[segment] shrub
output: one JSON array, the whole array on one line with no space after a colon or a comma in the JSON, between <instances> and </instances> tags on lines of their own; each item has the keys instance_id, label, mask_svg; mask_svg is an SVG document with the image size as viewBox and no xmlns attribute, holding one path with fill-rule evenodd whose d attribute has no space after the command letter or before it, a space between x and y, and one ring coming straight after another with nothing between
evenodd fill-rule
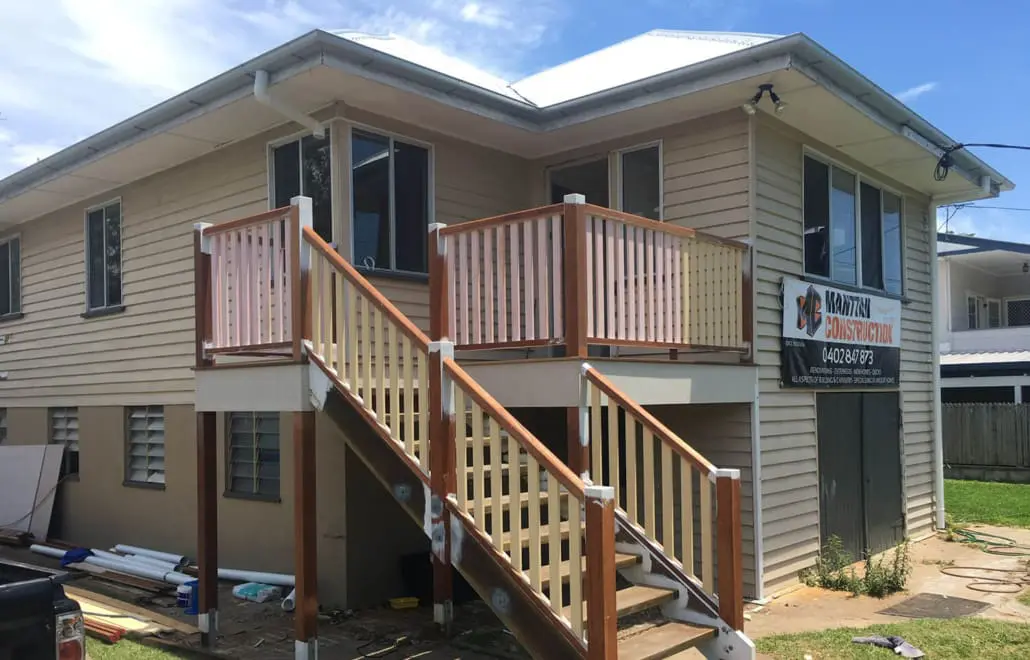
<instances>
[{"instance_id":1,"label":"shrub","mask_svg":"<svg viewBox=\"0 0 1030 660\"><path fill-rule=\"evenodd\" d=\"M870 555L866 558L864 575L859 577L853 565L853 558L844 550L841 539L833 535L821 551L814 566L799 573L799 579L808 586L823 588L836 591L848 591L855 595L867 594L879 598L904 590L911 568L907 541L895 548L893 554L889 557L885 554L874 560Z\"/></svg>"}]
</instances>

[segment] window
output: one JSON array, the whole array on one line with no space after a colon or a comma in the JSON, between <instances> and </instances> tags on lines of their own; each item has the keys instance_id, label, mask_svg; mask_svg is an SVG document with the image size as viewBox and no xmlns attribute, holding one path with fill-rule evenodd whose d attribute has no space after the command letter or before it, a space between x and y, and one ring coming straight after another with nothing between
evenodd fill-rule
<instances>
[{"instance_id":1,"label":"window","mask_svg":"<svg viewBox=\"0 0 1030 660\"><path fill-rule=\"evenodd\" d=\"M363 268L417 273L428 273L427 237L429 220L429 150L391 137L354 128L351 136L354 263Z\"/></svg>"},{"instance_id":2,"label":"window","mask_svg":"<svg viewBox=\"0 0 1030 660\"><path fill-rule=\"evenodd\" d=\"M0 408L0 445L4 444L7 439L8 424L7 423L7 408Z\"/></svg>"},{"instance_id":3,"label":"window","mask_svg":"<svg viewBox=\"0 0 1030 660\"><path fill-rule=\"evenodd\" d=\"M1006 325L1011 327L1022 326L1030 326L1030 299L1010 299L1005 301L1006 311Z\"/></svg>"},{"instance_id":4,"label":"window","mask_svg":"<svg viewBox=\"0 0 1030 660\"><path fill-rule=\"evenodd\" d=\"M165 431L163 407L159 406L145 406L127 408L127 450L125 479L128 483L165 485Z\"/></svg>"},{"instance_id":5,"label":"window","mask_svg":"<svg viewBox=\"0 0 1030 660\"><path fill-rule=\"evenodd\" d=\"M967 326L970 330L979 328L979 308L977 298L976 296L967 296Z\"/></svg>"},{"instance_id":6,"label":"window","mask_svg":"<svg viewBox=\"0 0 1030 660\"><path fill-rule=\"evenodd\" d=\"M227 418L228 454L228 492L238 495L270 499L279 499L280 463L279 414L275 412L231 412Z\"/></svg>"},{"instance_id":7,"label":"window","mask_svg":"<svg viewBox=\"0 0 1030 660\"><path fill-rule=\"evenodd\" d=\"M79 474L79 425L77 408L72 407L50 408L50 444L61 444L65 446L65 450L60 471L61 478Z\"/></svg>"},{"instance_id":8,"label":"window","mask_svg":"<svg viewBox=\"0 0 1030 660\"><path fill-rule=\"evenodd\" d=\"M86 218L87 303L87 309L94 310L120 306L122 302L121 241L121 207L118 201L87 211Z\"/></svg>"},{"instance_id":9,"label":"window","mask_svg":"<svg viewBox=\"0 0 1030 660\"><path fill-rule=\"evenodd\" d=\"M273 208L288 206L292 198L301 195L312 198L313 230L328 243L333 241L331 194L331 150L330 133L327 128L324 139L311 135L273 147L271 157L272 198Z\"/></svg>"},{"instance_id":10,"label":"window","mask_svg":"<svg viewBox=\"0 0 1030 660\"><path fill-rule=\"evenodd\" d=\"M0 243L0 316L21 312L20 301L20 240L17 236Z\"/></svg>"},{"instance_id":11,"label":"window","mask_svg":"<svg viewBox=\"0 0 1030 660\"><path fill-rule=\"evenodd\" d=\"M903 293L901 200L899 196L869 183L853 173L806 155L804 159L804 256L805 272L841 283L879 290L898 295Z\"/></svg>"},{"instance_id":12,"label":"window","mask_svg":"<svg viewBox=\"0 0 1030 660\"><path fill-rule=\"evenodd\" d=\"M970 330L977 329L997 328L1002 327L1002 306L1000 300L978 295L970 294L967 298L967 310L968 326Z\"/></svg>"},{"instance_id":13,"label":"window","mask_svg":"<svg viewBox=\"0 0 1030 660\"><path fill-rule=\"evenodd\" d=\"M587 203L603 206L612 206L628 213L658 221L662 219L662 170L660 145L655 144L617 151L603 157L554 169L549 172L551 196L551 203L561 203L566 195L572 193L584 194ZM609 194L613 170L616 174L617 188L615 197Z\"/></svg>"}]
</instances>

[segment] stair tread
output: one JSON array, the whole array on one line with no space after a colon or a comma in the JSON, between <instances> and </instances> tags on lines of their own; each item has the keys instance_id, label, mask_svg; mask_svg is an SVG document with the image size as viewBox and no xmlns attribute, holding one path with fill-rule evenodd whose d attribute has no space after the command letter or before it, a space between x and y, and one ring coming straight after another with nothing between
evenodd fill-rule
<instances>
[{"instance_id":1,"label":"stair tread","mask_svg":"<svg viewBox=\"0 0 1030 660\"><path fill-rule=\"evenodd\" d=\"M562 521L559 526L559 535L560 539L564 539L568 538L570 531L569 521ZM502 546L505 551L510 550L512 539L512 532L502 532ZM541 541L545 541L549 540L550 534L550 526L546 524L541 524L539 530ZM528 528L520 529L519 537L523 547L527 544L530 538L530 531Z\"/></svg>"},{"instance_id":2,"label":"stair tread","mask_svg":"<svg viewBox=\"0 0 1030 660\"><path fill-rule=\"evenodd\" d=\"M673 599L677 596L677 590L638 585L634 585L627 588L616 591L616 610L618 618L649 609ZM571 614L571 609L567 607L562 612L568 619ZM584 620L586 620L586 612L584 608Z\"/></svg>"},{"instance_id":3,"label":"stair tread","mask_svg":"<svg viewBox=\"0 0 1030 660\"><path fill-rule=\"evenodd\" d=\"M715 629L678 622L668 622L662 625L651 628L643 632L619 641L618 648L618 659L623 660L659 660L670 657L693 647L715 635Z\"/></svg>"},{"instance_id":4,"label":"stair tread","mask_svg":"<svg viewBox=\"0 0 1030 660\"><path fill-rule=\"evenodd\" d=\"M615 566L617 570L628 567L640 562L641 558L637 555L616 553L615 558ZM568 561L562 561L559 573L562 584L568 582L571 574L571 563ZM550 571L548 565L541 568L541 588L547 588L550 583ZM586 558L584 557L581 563L581 569L584 573L586 569Z\"/></svg>"}]
</instances>

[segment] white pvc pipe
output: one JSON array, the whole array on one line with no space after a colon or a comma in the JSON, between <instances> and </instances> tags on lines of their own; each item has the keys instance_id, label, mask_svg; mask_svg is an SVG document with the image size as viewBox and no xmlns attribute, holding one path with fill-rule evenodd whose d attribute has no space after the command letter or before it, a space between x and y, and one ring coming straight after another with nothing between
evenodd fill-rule
<instances>
[{"instance_id":1,"label":"white pvc pipe","mask_svg":"<svg viewBox=\"0 0 1030 660\"><path fill-rule=\"evenodd\" d=\"M126 561L112 560L95 556L85 558L85 563L132 575L170 583L180 585L195 579L191 576L173 571L165 571L156 567L149 567L142 564Z\"/></svg>"},{"instance_id":2,"label":"white pvc pipe","mask_svg":"<svg viewBox=\"0 0 1030 660\"><path fill-rule=\"evenodd\" d=\"M44 545L34 544L30 546L30 550L39 554L56 558L61 559L64 557L66 551L62 549L54 548Z\"/></svg>"},{"instance_id":3,"label":"white pvc pipe","mask_svg":"<svg viewBox=\"0 0 1030 660\"><path fill-rule=\"evenodd\" d=\"M158 567L168 571L174 571L178 569L180 565L140 555L118 555L119 558L130 561L150 566Z\"/></svg>"},{"instance_id":4,"label":"white pvc pipe","mask_svg":"<svg viewBox=\"0 0 1030 660\"><path fill-rule=\"evenodd\" d=\"M115 550L122 553L144 556L153 558L178 565L182 565L186 561L186 557L182 555L178 555L145 548L121 544L115 545Z\"/></svg>"},{"instance_id":5,"label":"white pvc pipe","mask_svg":"<svg viewBox=\"0 0 1030 660\"><path fill-rule=\"evenodd\" d=\"M295 603L296 591L294 588L283 600L281 604L282 609L287 612L293 612L295 608Z\"/></svg>"},{"instance_id":6,"label":"white pvc pipe","mask_svg":"<svg viewBox=\"0 0 1030 660\"><path fill-rule=\"evenodd\" d=\"M292 575L232 569L218 568L218 576L220 579L237 581L242 582L255 582L272 585L293 587L295 583L295 579Z\"/></svg>"}]
</instances>

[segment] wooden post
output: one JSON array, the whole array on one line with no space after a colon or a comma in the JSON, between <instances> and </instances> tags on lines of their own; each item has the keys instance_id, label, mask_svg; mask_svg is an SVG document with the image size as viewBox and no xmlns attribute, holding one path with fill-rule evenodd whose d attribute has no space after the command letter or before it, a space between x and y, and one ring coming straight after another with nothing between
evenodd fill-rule
<instances>
[{"instance_id":1,"label":"wooden post","mask_svg":"<svg viewBox=\"0 0 1030 660\"><path fill-rule=\"evenodd\" d=\"M311 337L311 312L312 306L309 276L311 265L311 247L303 240L304 227L312 227L313 220L312 201L310 197L298 196L291 198L291 211L288 231L292 232L291 252L288 256L291 276L292 326L292 356L294 361L299 362L303 359L303 339Z\"/></svg>"},{"instance_id":2,"label":"wooden post","mask_svg":"<svg viewBox=\"0 0 1030 660\"><path fill-rule=\"evenodd\" d=\"M585 490L586 528L587 637L587 660L616 660L618 653L616 598L614 489L610 486L587 486ZM570 500L570 505L574 505L576 500Z\"/></svg>"},{"instance_id":3,"label":"wooden post","mask_svg":"<svg viewBox=\"0 0 1030 660\"><path fill-rule=\"evenodd\" d=\"M217 484L217 436L215 411L196 412L197 424L197 462L198 547L197 551L199 596L198 601L199 626L203 646L208 647L215 643L217 636L217 614L218 592L217 565L218 561Z\"/></svg>"},{"instance_id":4,"label":"wooden post","mask_svg":"<svg viewBox=\"0 0 1030 660\"><path fill-rule=\"evenodd\" d=\"M586 254L587 250L586 229L585 197L580 194L565 195L563 212L564 220L564 281L563 296L565 328L566 356L585 359L588 355L587 332L587 289ZM579 476L589 470L589 447L581 442L582 422L579 408L567 408L566 417L568 457L567 464Z\"/></svg>"},{"instance_id":5,"label":"wooden post","mask_svg":"<svg viewBox=\"0 0 1030 660\"><path fill-rule=\"evenodd\" d=\"M742 539L740 501L740 471L735 469L719 469L715 471L716 481L718 580L719 612L722 619L736 630L743 630L744 625L743 608Z\"/></svg>"},{"instance_id":6,"label":"wooden post","mask_svg":"<svg viewBox=\"0 0 1030 660\"><path fill-rule=\"evenodd\" d=\"M212 339L212 297L210 239L203 236L204 229L213 226L209 223L195 223L194 228L194 267L195 271L194 286L195 310L195 367L200 368L211 365L211 361L205 355L204 344Z\"/></svg>"},{"instance_id":7,"label":"wooden post","mask_svg":"<svg viewBox=\"0 0 1030 660\"><path fill-rule=\"evenodd\" d=\"M429 239L428 252L429 256L430 308L430 337L433 341L448 339L447 335L450 327L450 317L453 312L449 305L450 296L445 236L441 235L441 230L447 226L441 223L435 223L429 226Z\"/></svg>"},{"instance_id":8,"label":"wooden post","mask_svg":"<svg viewBox=\"0 0 1030 660\"><path fill-rule=\"evenodd\" d=\"M314 411L293 412L293 431L292 436L294 459L293 477L294 491L294 538L296 605L294 614L296 647L308 649L305 658L317 657L317 623L318 607L317 584L318 569L317 564L316 491L316 444Z\"/></svg>"},{"instance_id":9,"label":"wooden post","mask_svg":"<svg viewBox=\"0 0 1030 660\"><path fill-rule=\"evenodd\" d=\"M742 339L748 346L745 361L749 363L754 362L755 350L754 342L755 338L754 307L754 247L750 245L743 258L742 289Z\"/></svg>"},{"instance_id":10,"label":"wooden post","mask_svg":"<svg viewBox=\"0 0 1030 660\"><path fill-rule=\"evenodd\" d=\"M429 442L431 499L427 504L430 508L430 531L432 554L434 594L434 621L445 634L449 634L453 620L453 585L450 546L450 521L444 503L449 495L455 494L457 481L455 470L456 412L454 408L453 381L446 373L443 366L444 360L453 358L453 343L448 341L434 341L429 344Z\"/></svg>"}]
</instances>

